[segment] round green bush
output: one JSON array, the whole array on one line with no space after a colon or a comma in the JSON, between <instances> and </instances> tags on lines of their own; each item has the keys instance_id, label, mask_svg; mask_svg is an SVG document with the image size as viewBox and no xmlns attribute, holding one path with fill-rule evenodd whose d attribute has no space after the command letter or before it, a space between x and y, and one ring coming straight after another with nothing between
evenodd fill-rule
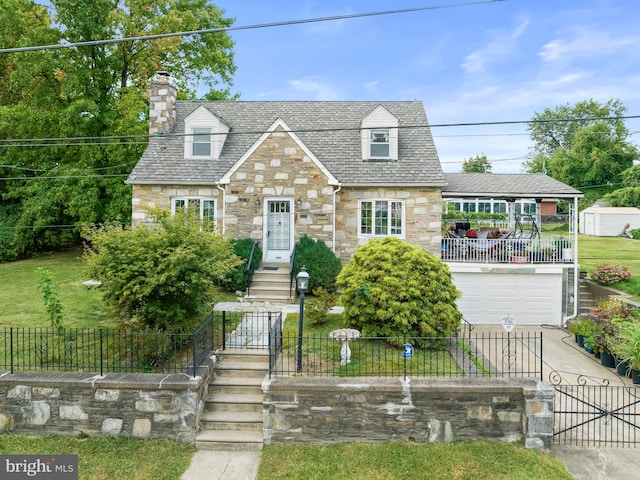
<instances>
[{"instance_id":1,"label":"round green bush","mask_svg":"<svg viewBox=\"0 0 640 480\"><path fill-rule=\"evenodd\" d=\"M354 255L337 277L337 286L342 289L341 302L344 307L344 318L347 325L361 330L364 337L394 337L406 335L413 337L439 337L452 335L460 325L462 315L456 307L455 301L460 294L454 285L447 265L421 248L393 236L378 240L372 240L357 249Z\"/></svg>"}]
</instances>

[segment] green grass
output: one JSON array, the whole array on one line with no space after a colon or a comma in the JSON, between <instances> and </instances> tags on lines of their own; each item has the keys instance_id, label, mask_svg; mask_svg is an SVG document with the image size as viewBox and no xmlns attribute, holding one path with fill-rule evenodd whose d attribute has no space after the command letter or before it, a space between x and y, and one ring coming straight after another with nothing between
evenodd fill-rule
<instances>
[{"instance_id":1,"label":"green grass","mask_svg":"<svg viewBox=\"0 0 640 480\"><path fill-rule=\"evenodd\" d=\"M406 367L406 374L416 376L442 375L451 376L462 375L460 368L443 345L438 345L432 348L415 348L413 357L405 362L401 357L403 346L394 346L380 339L363 339L349 342L351 353L351 362L346 365L340 365L342 342L329 339L329 332L345 327L342 314L330 314L326 323L319 325L311 325L305 321L303 332L303 372L310 372L317 376L403 375ZM283 363L288 366L289 370L293 370L297 352L298 315L287 315L283 331L283 357L288 359ZM400 345L404 343L403 339L399 338Z\"/></svg>"},{"instance_id":2,"label":"green grass","mask_svg":"<svg viewBox=\"0 0 640 480\"><path fill-rule=\"evenodd\" d=\"M52 272L53 288L63 306L64 326L90 328L104 326L107 314L99 289L87 287L81 284L89 279L84 272L80 249L39 256L25 260L7 263L0 263L0 303L3 307L0 316L0 326L25 327L49 327L50 322L43 305L43 299L38 289L38 277L35 271L39 266Z\"/></svg>"},{"instance_id":3,"label":"green grass","mask_svg":"<svg viewBox=\"0 0 640 480\"><path fill-rule=\"evenodd\" d=\"M620 237L599 237L583 235L579 235L579 249L578 254L580 269L586 271L592 276L598 266L611 264L627 266L632 274L632 279L615 285L615 288L619 289L636 297L640 297L640 240L631 239Z\"/></svg>"},{"instance_id":4,"label":"green grass","mask_svg":"<svg viewBox=\"0 0 640 480\"><path fill-rule=\"evenodd\" d=\"M84 264L82 260L82 250L67 251L41 255L30 259L0 264L0 306L0 327L50 327L50 321L43 304L43 298L38 289L38 277L35 270L39 267L51 271L53 282L53 289L62 304L63 324L65 328L94 328L115 326L115 322L109 319L108 310L104 302L99 288L83 286L83 282L89 279L84 270ZM235 295L216 289L215 293L219 301L238 301Z\"/></svg>"},{"instance_id":5,"label":"green grass","mask_svg":"<svg viewBox=\"0 0 640 480\"><path fill-rule=\"evenodd\" d=\"M0 451L4 454L50 454L54 455L71 454L78 454L78 479L83 480L125 479L130 480L178 480L187 468L195 451L195 446L186 443L172 440L155 440L120 437L108 437L82 439L60 436L31 437L20 435L0 435Z\"/></svg>"},{"instance_id":6,"label":"green grass","mask_svg":"<svg viewBox=\"0 0 640 480\"><path fill-rule=\"evenodd\" d=\"M295 480L346 480L409 479L428 478L432 480L498 480L502 479L517 480L569 480L573 478L559 460L553 456L539 451L525 449L522 445L485 441L438 443L428 444L397 442L376 444L362 443L348 443L325 445L265 445L258 474L258 480L284 479Z\"/></svg>"}]
</instances>

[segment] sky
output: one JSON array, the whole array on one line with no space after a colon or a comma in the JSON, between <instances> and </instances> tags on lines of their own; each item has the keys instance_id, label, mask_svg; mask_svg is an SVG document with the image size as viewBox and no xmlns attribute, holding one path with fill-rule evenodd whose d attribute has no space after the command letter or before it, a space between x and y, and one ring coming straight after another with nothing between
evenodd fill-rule
<instances>
[{"instance_id":1,"label":"sky","mask_svg":"<svg viewBox=\"0 0 640 480\"><path fill-rule=\"evenodd\" d=\"M617 98L628 108L627 115L640 115L640 3L636 0L511 0L477 3L472 0L320 0L213 0L216 6L225 10L225 16L235 19L234 27L286 21L425 7L444 7L415 12L346 19L323 22L233 31L236 72L231 91L239 93L241 100L365 100L369 101L418 100L423 102L444 172L460 172L465 159L485 154L492 165L492 173L521 173L531 145L526 124L446 127L438 125L529 120L546 109L590 99L603 103ZM640 119L630 119L625 122L631 133L640 131ZM640 144L640 132L630 137L633 143Z\"/></svg>"}]
</instances>

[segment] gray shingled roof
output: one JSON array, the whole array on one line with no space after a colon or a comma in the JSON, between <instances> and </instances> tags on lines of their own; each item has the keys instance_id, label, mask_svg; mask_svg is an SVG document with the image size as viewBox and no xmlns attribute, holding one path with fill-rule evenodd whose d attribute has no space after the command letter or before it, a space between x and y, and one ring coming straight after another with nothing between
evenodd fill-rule
<instances>
[{"instance_id":1,"label":"gray shingled roof","mask_svg":"<svg viewBox=\"0 0 640 480\"><path fill-rule=\"evenodd\" d=\"M278 118L282 119L325 167L344 185L420 185L443 186L445 182L422 102L416 101L394 102L342 102L294 101L240 102L225 101L217 102L177 101L177 120L171 132L164 138L153 138L126 183L141 184L216 184L224 175ZM213 160L184 159L184 119L200 106L205 107L231 128L219 159ZM380 104L399 120L399 159L395 161L366 161L362 159L360 130L361 121Z\"/></svg>"},{"instance_id":2,"label":"gray shingled roof","mask_svg":"<svg viewBox=\"0 0 640 480\"><path fill-rule=\"evenodd\" d=\"M442 195L446 198L471 197L478 198L504 197L523 198L543 197L548 198L571 198L583 196L581 192L544 174L514 174L470 173L444 173L445 178L448 184L443 190Z\"/></svg>"}]
</instances>

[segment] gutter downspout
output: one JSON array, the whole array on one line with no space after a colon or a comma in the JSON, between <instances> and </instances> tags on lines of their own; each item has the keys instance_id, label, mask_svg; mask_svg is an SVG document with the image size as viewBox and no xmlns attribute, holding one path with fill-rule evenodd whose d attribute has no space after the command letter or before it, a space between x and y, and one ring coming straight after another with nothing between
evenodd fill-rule
<instances>
[{"instance_id":1,"label":"gutter downspout","mask_svg":"<svg viewBox=\"0 0 640 480\"><path fill-rule=\"evenodd\" d=\"M336 194L341 190L342 186L340 183L337 188L333 192L333 217L332 224L333 222L332 235L332 250L335 255L336 249Z\"/></svg>"},{"instance_id":2,"label":"gutter downspout","mask_svg":"<svg viewBox=\"0 0 640 480\"><path fill-rule=\"evenodd\" d=\"M226 211L226 193L224 188L218 183L216 185L218 189L222 192L222 219L221 217L222 223L222 234L225 234L226 230L226 225L225 221L226 217L225 215Z\"/></svg>"},{"instance_id":3,"label":"gutter downspout","mask_svg":"<svg viewBox=\"0 0 640 480\"><path fill-rule=\"evenodd\" d=\"M573 281L573 314L566 316L563 320L563 327L566 328L568 322L578 316L579 308L579 299L578 295L579 291L579 268L580 266L578 262L578 198L574 196L573 215L573 219L571 227L572 228L573 244L573 256L574 260L573 267L574 272Z\"/></svg>"}]
</instances>

